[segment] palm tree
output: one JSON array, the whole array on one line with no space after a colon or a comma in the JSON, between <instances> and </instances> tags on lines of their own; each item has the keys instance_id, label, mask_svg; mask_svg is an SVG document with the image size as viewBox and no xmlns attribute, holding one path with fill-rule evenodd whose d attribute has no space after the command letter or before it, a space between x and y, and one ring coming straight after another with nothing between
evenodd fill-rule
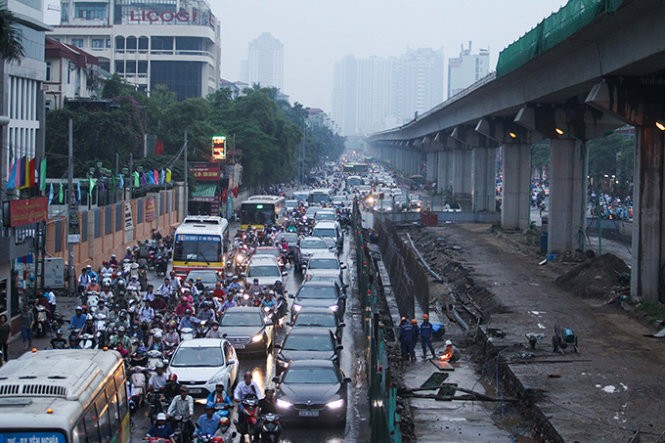
<instances>
[{"instance_id":1,"label":"palm tree","mask_svg":"<svg viewBox=\"0 0 665 443\"><path fill-rule=\"evenodd\" d=\"M14 60L18 61L24 54L24 50L21 41L21 32L13 26L16 22L16 19L12 13L8 10L5 2L1 0L0 5L0 59L5 59L9 61Z\"/></svg>"}]
</instances>

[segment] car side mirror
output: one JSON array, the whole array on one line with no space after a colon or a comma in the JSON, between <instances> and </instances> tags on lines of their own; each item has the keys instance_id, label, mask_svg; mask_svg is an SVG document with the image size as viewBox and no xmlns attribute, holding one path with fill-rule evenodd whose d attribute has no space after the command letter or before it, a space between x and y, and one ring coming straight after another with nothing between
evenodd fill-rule
<instances>
[{"instance_id":1,"label":"car side mirror","mask_svg":"<svg viewBox=\"0 0 665 443\"><path fill-rule=\"evenodd\" d=\"M288 276L288 272L286 271L285 271L280 274L284 277Z\"/></svg>"},{"instance_id":2,"label":"car side mirror","mask_svg":"<svg viewBox=\"0 0 665 443\"><path fill-rule=\"evenodd\" d=\"M223 333L222 336L222 338L226 339L227 338L227 334L225 333Z\"/></svg>"},{"instance_id":3,"label":"car side mirror","mask_svg":"<svg viewBox=\"0 0 665 443\"><path fill-rule=\"evenodd\" d=\"M304 270L307 268L307 265L303 265L305 264L301 265L301 269Z\"/></svg>"},{"instance_id":4,"label":"car side mirror","mask_svg":"<svg viewBox=\"0 0 665 443\"><path fill-rule=\"evenodd\" d=\"M280 379L280 378L276 376L272 378L272 382L275 383L279 383Z\"/></svg>"},{"instance_id":5,"label":"car side mirror","mask_svg":"<svg viewBox=\"0 0 665 443\"><path fill-rule=\"evenodd\" d=\"M288 294L288 298L293 299L295 299L295 295L293 294Z\"/></svg>"},{"instance_id":6,"label":"car side mirror","mask_svg":"<svg viewBox=\"0 0 665 443\"><path fill-rule=\"evenodd\" d=\"M348 268L347 267L345 264L341 264L340 269L344 270Z\"/></svg>"},{"instance_id":7,"label":"car side mirror","mask_svg":"<svg viewBox=\"0 0 665 443\"><path fill-rule=\"evenodd\" d=\"M338 327L342 328L345 327L345 323L343 322L342 322L338 324Z\"/></svg>"},{"instance_id":8,"label":"car side mirror","mask_svg":"<svg viewBox=\"0 0 665 443\"><path fill-rule=\"evenodd\" d=\"M350 284L344 284L343 287L344 290L348 289L349 285Z\"/></svg>"},{"instance_id":9,"label":"car side mirror","mask_svg":"<svg viewBox=\"0 0 665 443\"><path fill-rule=\"evenodd\" d=\"M336 351L340 351L343 350L343 345L337 345L335 348Z\"/></svg>"},{"instance_id":10,"label":"car side mirror","mask_svg":"<svg viewBox=\"0 0 665 443\"><path fill-rule=\"evenodd\" d=\"M231 366L236 364L238 362L234 359L231 359L227 361L227 366Z\"/></svg>"},{"instance_id":11,"label":"car side mirror","mask_svg":"<svg viewBox=\"0 0 665 443\"><path fill-rule=\"evenodd\" d=\"M342 383L351 383L352 381L353 380L349 377L345 377L342 381L344 382Z\"/></svg>"},{"instance_id":12,"label":"car side mirror","mask_svg":"<svg viewBox=\"0 0 665 443\"><path fill-rule=\"evenodd\" d=\"M276 349L282 349L282 345L280 344L275 344L274 347Z\"/></svg>"},{"instance_id":13,"label":"car side mirror","mask_svg":"<svg viewBox=\"0 0 665 443\"><path fill-rule=\"evenodd\" d=\"M286 322L286 325L292 327L293 325L294 324L290 322Z\"/></svg>"}]
</instances>

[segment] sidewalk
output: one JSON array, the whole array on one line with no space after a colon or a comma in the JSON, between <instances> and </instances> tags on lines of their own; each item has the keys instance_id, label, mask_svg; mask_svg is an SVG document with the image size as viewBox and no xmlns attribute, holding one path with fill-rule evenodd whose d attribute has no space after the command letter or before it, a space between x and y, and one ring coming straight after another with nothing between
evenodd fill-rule
<instances>
[{"instance_id":1,"label":"sidewalk","mask_svg":"<svg viewBox=\"0 0 665 443\"><path fill-rule=\"evenodd\" d=\"M56 309L62 316L65 322L62 327L63 333L66 339L68 334L68 324L69 320L74 313L74 309L80 301L75 297L59 296L58 295ZM13 359L17 358L25 352L20 333L11 337L8 344L9 355L9 359ZM46 349L50 345L51 335L47 333L45 337L39 338L33 338L32 342L32 346L40 350ZM55 336L55 331L53 331L53 336Z\"/></svg>"}]
</instances>

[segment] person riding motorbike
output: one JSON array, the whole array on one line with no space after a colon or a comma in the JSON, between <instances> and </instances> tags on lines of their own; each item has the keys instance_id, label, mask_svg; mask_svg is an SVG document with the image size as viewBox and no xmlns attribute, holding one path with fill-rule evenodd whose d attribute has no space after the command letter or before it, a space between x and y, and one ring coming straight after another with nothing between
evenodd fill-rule
<instances>
[{"instance_id":1,"label":"person riding motorbike","mask_svg":"<svg viewBox=\"0 0 665 443\"><path fill-rule=\"evenodd\" d=\"M244 373L243 382L238 383L234 391L234 396L233 400L238 404L238 428L241 433L245 432L251 434L255 433L257 429L247 429L246 423L247 413L244 408L242 402L244 399L251 396L256 398L260 401L263 397L263 393L258 386L252 379L252 374L249 370ZM241 441L244 437L244 434L241 435Z\"/></svg>"},{"instance_id":2,"label":"person riding motorbike","mask_svg":"<svg viewBox=\"0 0 665 443\"><path fill-rule=\"evenodd\" d=\"M178 333L175 329L176 325L175 322L172 321L165 324L165 331L163 337L163 341L165 345L170 348L173 348L178 345L180 341L180 337Z\"/></svg>"},{"instance_id":3,"label":"person riding motorbike","mask_svg":"<svg viewBox=\"0 0 665 443\"><path fill-rule=\"evenodd\" d=\"M201 309L196 316L199 320L204 321L212 321L216 320L215 312L210 302L204 301Z\"/></svg>"},{"instance_id":4,"label":"person riding motorbike","mask_svg":"<svg viewBox=\"0 0 665 443\"><path fill-rule=\"evenodd\" d=\"M193 307L189 302L187 297L183 296L180 300L180 303L175 307L174 311L177 316L181 318L184 316L187 310L192 310L193 312Z\"/></svg>"},{"instance_id":5,"label":"person riding motorbike","mask_svg":"<svg viewBox=\"0 0 665 443\"><path fill-rule=\"evenodd\" d=\"M155 368L155 373L152 374L148 382L148 391L163 391L167 384L167 377L165 374L165 369L163 363L159 362L158 363Z\"/></svg>"},{"instance_id":6,"label":"person riding motorbike","mask_svg":"<svg viewBox=\"0 0 665 443\"><path fill-rule=\"evenodd\" d=\"M100 292L101 288L97 281L97 277L92 277L89 284L87 285L86 290L86 291L93 292Z\"/></svg>"},{"instance_id":7,"label":"person riding motorbike","mask_svg":"<svg viewBox=\"0 0 665 443\"><path fill-rule=\"evenodd\" d=\"M157 331L153 334L152 338L152 342L148 348L149 352L151 350L155 350L160 352L163 353L165 349L165 345L162 339L162 333L161 331Z\"/></svg>"},{"instance_id":8,"label":"person riding motorbike","mask_svg":"<svg viewBox=\"0 0 665 443\"><path fill-rule=\"evenodd\" d=\"M182 318L178 327L181 332L183 328L187 328L196 329L201 322L202 321L192 315L192 310L188 308L185 312L185 316Z\"/></svg>"},{"instance_id":9,"label":"person riding motorbike","mask_svg":"<svg viewBox=\"0 0 665 443\"><path fill-rule=\"evenodd\" d=\"M191 419L194 414L194 402L192 397L188 395L188 387L183 385L180 388L180 395L173 398L167 412L167 416L173 418L179 418L183 421L184 425L183 435L186 441L190 440L194 425L191 423Z\"/></svg>"},{"instance_id":10,"label":"person riding motorbike","mask_svg":"<svg viewBox=\"0 0 665 443\"><path fill-rule=\"evenodd\" d=\"M208 435L214 436L217 432L219 427L219 417L215 414L214 405L210 404L205 404L205 414L200 415L196 423L196 428L194 431L194 437L200 437Z\"/></svg>"},{"instance_id":11,"label":"person riding motorbike","mask_svg":"<svg viewBox=\"0 0 665 443\"><path fill-rule=\"evenodd\" d=\"M175 291L175 289L172 285L169 278L165 277L163 282L156 291L157 295L159 295L163 297L168 300L173 292Z\"/></svg>"},{"instance_id":12,"label":"person riding motorbike","mask_svg":"<svg viewBox=\"0 0 665 443\"><path fill-rule=\"evenodd\" d=\"M87 315L83 313L82 306L77 306L75 309L75 315L71 317L69 330L75 329L79 329L78 330L82 329L85 324Z\"/></svg>"},{"instance_id":13,"label":"person riding motorbike","mask_svg":"<svg viewBox=\"0 0 665 443\"><path fill-rule=\"evenodd\" d=\"M51 338L50 345L52 349L66 349L67 345L67 340L63 337L63 333L61 329L56 330L56 337L52 339Z\"/></svg>"},{"instance_id":14,"label":"person riding motorbike","mask_svg":"<svg viewBox=\"0 0 665 443\"><path fill-rule=\"evenodd\" d=\"M146 437L157 437L169 439L174 436L174 432L171 426L167 422L167 416L163 413L158 413L156 419L156 421L147 432Z\"/></svg>"},{"instance_id":15,"label":"person riding motorbike","mask_svg":"<svg viewBox=\"0 0 665 443\"><path fill-rule=\"evenodd\" d=\"M126 330L125 326L119 326L117 329L117 334L111 337L110 343L111 347L115 348L119 347L126 351L131 351L132 347L131 339L126 335Z\"/></svg>"},{"instance_id":16,"label":"person riding motorbike","mask_svg":"<svg viewBox=\"0 0 665 443\"><path fill-rule=\"evenodd\" d=\"M217 383L215 387L215 391L211 392L208 396L206 402L207 405L212 405L216 415L220 418L223 416L227 416L230 415L230 409L232 409L234 405L231 399L227 393L225 387L223 383Z\"/></svg>"},{"instance_id":17,"label":"person riding motorbike","mask_svg":"<svg viewBox=\"0 0 665 443\"><path fill-rule=\"evenodd\" d=\"M224 301L220 307L219 311L220 315L222 315L230 308L236 307L237 306L237 302L234 298L235 291L230 291L228 295L226 300Z\"/></svg>"},{"instance_id":18,"label":"person riding motorbike","mask_svg":"<svg viewBox=\"0 0 665 443\"><path fill-rule=\"evenodd\" d=\"M211 327L206 334L206 338L223 338L224 334L219 328L219 324L216 320L211 322Z\"/></svg>"},{"instance_id":19,"label":"person riding motorbike","mask_svg":"<svg viewBox=\"0 0 665 443\"><path fill-rule=\"evenodd\" d=\"M117 259L117 256L114 254L112 254L110 259L109 261L109 265L112 266L116 267L120 264L119 263Z\"/></svg>"},{"instance_id":20,"label":"person riding motorbike","mask_svg":"<svg viewBox=\"0 0 665 443\"><path fill-rule=\"evenodd\" d=\"M259 284L259 280L258 278L254 278L252 284L248 286L247 291L252 295L254 295L258 293L260 295L264 293L264 291L263 287Z\"/></svg>"}]
</instances>

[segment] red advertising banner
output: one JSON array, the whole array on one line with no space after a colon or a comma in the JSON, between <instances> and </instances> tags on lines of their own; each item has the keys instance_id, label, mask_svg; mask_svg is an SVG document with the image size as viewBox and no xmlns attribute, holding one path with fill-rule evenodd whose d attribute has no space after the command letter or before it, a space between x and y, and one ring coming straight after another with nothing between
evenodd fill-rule
<instances>
[{"instance_id":1,"label":"red advertising banner","mask_svg":"<svg viewBox=\"0 0 665 443\"><path fill-rule=\"evenodd\" d=\"M197 181L219 181L221 177L220 165L216 163L192 163L189 169Z\"/></svg>"},{"instance_id":2,"label":"red advertising banner","mask_svg":"<svg viewBox=\"0 0 665 443\"><path fill-rule=\"evenodd\" d=\"M151 222L155 220L157 216L156 213L156 201L154 196L147 196L145 199L145 222Z\"/></svg>"},{"instance_id":3,"label":"red advertising banner","mask_svg":"<svg viewBox=\"0 0 665 443\"><path fill-rule=\"evenodd\" d=\"M9 203L9 208L10 212L9 217L9 226L14 227L22 226L42 221L46 221L48 217L48 197L35 197L30 199L16 200L11 200Z\"/></svg>"}]
</instances>

